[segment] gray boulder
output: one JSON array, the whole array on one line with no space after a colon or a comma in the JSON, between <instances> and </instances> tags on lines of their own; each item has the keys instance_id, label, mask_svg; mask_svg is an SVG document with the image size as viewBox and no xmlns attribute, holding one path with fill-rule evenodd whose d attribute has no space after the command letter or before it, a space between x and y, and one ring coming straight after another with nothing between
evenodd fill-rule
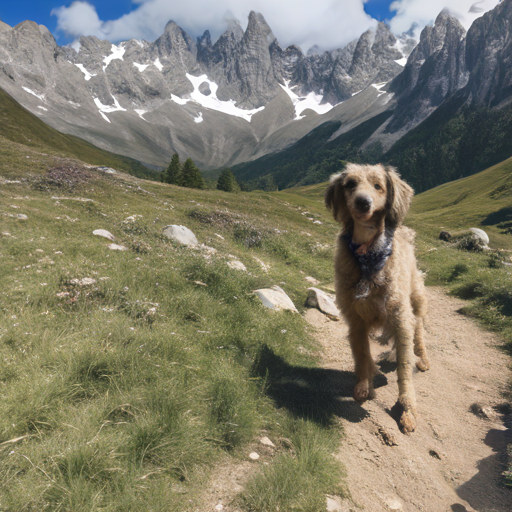
<instances>
[{"instance_id":1,"label":"gray boulder","mask_svg":"<svg viewBox=\"0 0 512 512\"><path fill-rule=\"evenodd\" d=\"M480 240L484 245L488 245L489 243L489 238L486 232L483 230L479 228L469 228L472 233L474 238L476 238Z\"/></svg>"},{"instance_id":2,"label":"gray boulder","mask_svg":"<svg viewBox=\"0 0 512 512\"><path fill-rule=\"evenodd\" d=\"M308 306L317 308L329 317L336 320L340 319L340 313L335 303L335 297L317 288L312 287L308 289L308 294L306 302Z\"/></svg>"},{"instance_id":3,"label":"gray boulder","mask_svg":"<svg viewBox=\"0 0 512 512\"><path fill-rule=\"evenodd\" d=\"M164 228L163 234L167 237L178 242L179 243L188 246L193 246L198 245L198 241L196 237L192 231L185 226L177 225L169 225Z\"/></svg>"},{"instance_id":4,"label":"gray boulder","mask_svg":"<svg viewBox=\"0 0 512 512\"><path fill-rule=\"evenodd\" d=\"M278 311L283 310L290 310L296 312L298 312L295 306L289 296L285 293L283 289L276 285L268 289L263 289L255 290L254 292L260 299L264 306L272 310Z\"/></svg>"},{"instance_id":5,"label":"gray boulder","mask_svg":"<svg viewBox=\"0 0 512 512\"><path fill-rule=\"evenodd\" d=\"M94 235L106 238L112 241L116 240L115 239L114 235L108 231L103 229L93 230L93 235Z\"/></svg>"}]
</instances>

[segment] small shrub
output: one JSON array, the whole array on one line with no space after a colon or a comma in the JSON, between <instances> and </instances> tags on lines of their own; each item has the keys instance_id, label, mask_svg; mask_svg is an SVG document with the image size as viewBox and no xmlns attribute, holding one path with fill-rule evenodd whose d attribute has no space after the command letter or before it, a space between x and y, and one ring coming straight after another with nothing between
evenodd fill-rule
<instances>
[{"instance_id":1,"label":"small shrub","mask_svg":"<svg viewBox=\"0 0 512 512\"><path fill-rule=\"evenodd\" d=\"M238 242L244 244L248 248L258 247L258 248L262 246L262 243L266 235L263 231L256 228L252 226L246 225L239 225L234 228L233 233L234 239Z\"/></svg>"},{"instance_id":2,"label":"small shrub","mask_svg":"<svg viewBox=\"0 0 512 512\"><path fill-rule=\"evenodd\" d=\"M455 280L461 276L469 271L469 267L466 264L462 263L457 263L454 267L448 279L450 282Z\"/></svg>"}]
</instances>

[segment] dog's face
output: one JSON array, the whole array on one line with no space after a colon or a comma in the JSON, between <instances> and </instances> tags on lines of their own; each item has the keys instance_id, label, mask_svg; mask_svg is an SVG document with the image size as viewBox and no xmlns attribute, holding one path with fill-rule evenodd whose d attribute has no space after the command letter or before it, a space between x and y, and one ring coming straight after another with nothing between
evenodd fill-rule
<instances>
[{"instance_id":1,"label":"dog's face","mask_svg":"<svg viewBox=\"0 0 512 512\"><path fill-rule=\"evenodd\" d=\"M326 206L332 210L335 219L350 228L354 222L365 223L372 223L385 217L386 225L394 228L403 221L408 210L413 193L412 188L402 180L393 168L376 165L372 166L368 165L348 164L344 171L331 177L330 184L325 193Z\"/></svg>"}]
</instances>

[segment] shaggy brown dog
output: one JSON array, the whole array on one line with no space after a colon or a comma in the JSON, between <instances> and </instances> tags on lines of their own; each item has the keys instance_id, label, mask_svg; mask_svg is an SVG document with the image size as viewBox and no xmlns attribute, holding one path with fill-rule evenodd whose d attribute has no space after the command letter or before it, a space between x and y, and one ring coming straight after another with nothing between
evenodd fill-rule
<instances>
[{"instance_id":1,"label":"shaggy brown dog","mask_svg":"<svg viewBox=\"0 0 512 512\"><path fill-rule=\"evenodd\" d=\"M380 341L388 342L394 336L396 352L399 394L398 401L403 408L399 422L403 433L413 432L415 428L416 400L412 381L413 351L419 358L416 364L421 371L425 371L430 367L423 340L423 321L426 311L423 279L417 268L414 252L414 232L401 225L408 210L414 192L410 186L401 180L397 172L391 167L349 164L344 171L331 177L330 184L325 193L325 205L332 210L334 218L344 226L338 238L335 260L335 282L337 303L349 326L349 339L354 359L357 383L354 389L355 401L363 402L374 396L373 379L376 373L376 366L370 353L369 334L373 329L384 329Z\"/></svg>"}]
</instances>

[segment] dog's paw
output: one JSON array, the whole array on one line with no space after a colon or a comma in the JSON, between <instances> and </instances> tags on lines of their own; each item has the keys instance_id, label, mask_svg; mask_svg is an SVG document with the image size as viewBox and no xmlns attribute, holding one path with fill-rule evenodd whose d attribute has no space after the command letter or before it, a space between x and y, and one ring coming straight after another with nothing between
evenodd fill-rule
<instances>
[{"instance_id":1,"label":"dog's paw","mask_svg":"<svg viewBox=\"0 0 512 512\"><path fill-rule=\"evenodd\" d=\"M370 390L369 381L365 379L356 384L354 391L354 398L356 402L362 403L369 399L374 397L373 389Z\"/></svg>"},{"instance_id":2,"label":"dog's paw","mask_svg":"<svg viewBox=\"0 0 512 512\"><path fill-rule=\"evenodd\" d=\"M429 360L425 357L417 360L416 363L417 368L421 371L424 372L430 369L430 364Z\"/></svg>"},{"instance_id":3,"label":"dog's paw","mask_svg":"<svg viewBox=\"0 0 512 512\"><path fill-rule=\"evenodd\" d=\"M404 434L408 434L414 432L416 425L416 421L414 413L411 411L405 411L404 409L401 416L399 421L399 425L401 430Z\"/></svg>"}]
</instances>

